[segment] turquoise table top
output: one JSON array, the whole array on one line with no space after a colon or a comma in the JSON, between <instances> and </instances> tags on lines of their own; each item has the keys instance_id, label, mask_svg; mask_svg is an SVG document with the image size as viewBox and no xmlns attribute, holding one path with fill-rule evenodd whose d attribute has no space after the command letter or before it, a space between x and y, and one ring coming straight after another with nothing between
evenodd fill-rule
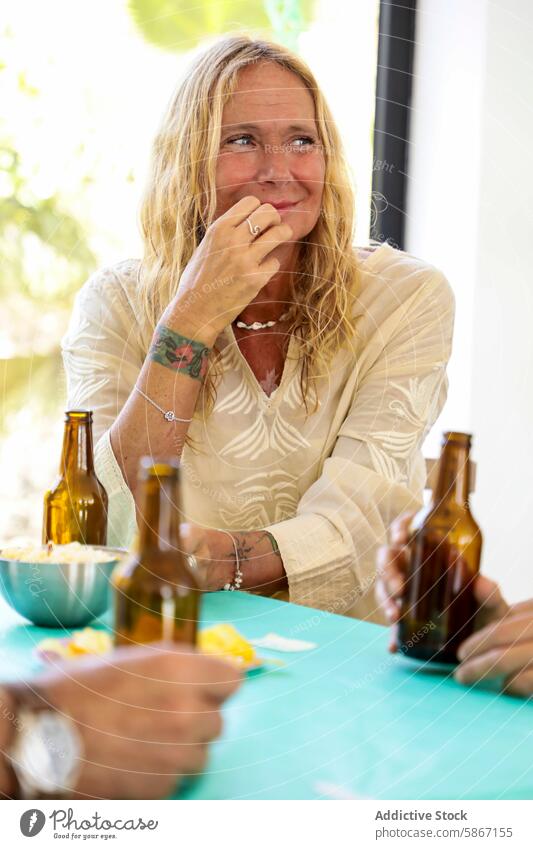
<instances>
[{"instance_id":1,"label":"turquoise table top","mask_svg":"<svg viewBox=\"0 0 533 849\"><path fill-rule=\"evenodd\" d=\"M387 633L383 627L244 593L216 593L205 596L203 623L231 622L250 639L271 632L316 643L317 648L305 652L280 654L260 650L261 655L282 658L286 666L250 673L225 710L224 736L213 747L207 772L190 786L185 797L199 799L308 799L353 797L403 799L533 799L533 702L502 695L493 690L464 688L442 673L423 672L387 652ZM33 650L39 639L60 633L30 626L0 600L0 679L23 678L42 668Z\"/></svg>"}]
</instances>

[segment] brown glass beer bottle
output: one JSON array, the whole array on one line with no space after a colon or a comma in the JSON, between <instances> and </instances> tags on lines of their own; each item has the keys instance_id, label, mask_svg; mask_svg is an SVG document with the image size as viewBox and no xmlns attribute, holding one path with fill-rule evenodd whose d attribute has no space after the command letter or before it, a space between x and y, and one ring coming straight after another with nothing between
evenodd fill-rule
<instances>
[{"instance_id":1,"label":"brown glass beer bottle","mask_svg":"<svg viewBox=\"0 0 533 849\"><path fill-rule=\"evenodd\" d=\"M58 544L64 544L76 541L91 545L106 545L107 538L108 499L105 489L96 476L94 466L92 434L92 412L84 410L66 411L62 452L58 480L45 495L42 539L43 543L52 542Z\"/></svg>"},{"instance_id":2,"label":"brown glass beer bottle","mask_svg":"<svg viewBox=\"0 0 533 849\"><path fill-rule=\"evenodd\" d=\"M197 579L188 565L180 541L180 519L182 514L180 500L179 463L175 460L157 460L142 458L140 468L139 484L140 488L139 533L136 549L129 559L117 566L113 574L115 621L115 645L132 645L164 640L195 644L201 591Z\"/></svg>"},{"instance_id":3,"label":"brown glass beer bottle","mask_svg":"<svg viewBox=\"0 0 533 849\"><path fill-rule=\"evenodd\" d=\"M398 628L398 647L403 654L411 658L442 663L457 663L456 651L462 641L472 633L477 605L473 593L473 582L479 571L482 543L481 530L471 514L469 503L470 481L470 455L471 435L448 431L443 437L437 482L430 505L422 509L414 518L410 528L409 543L410 560L406 577L406 585Z\"/></svg>"}]
</instances>

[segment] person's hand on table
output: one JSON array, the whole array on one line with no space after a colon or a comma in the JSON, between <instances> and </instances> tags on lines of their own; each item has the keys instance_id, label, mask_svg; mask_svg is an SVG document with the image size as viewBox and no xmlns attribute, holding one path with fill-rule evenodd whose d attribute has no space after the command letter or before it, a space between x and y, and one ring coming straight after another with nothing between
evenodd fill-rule
<instances>
[{"instance_id":1,"label":"person's hand on table","mask_svg":"<svg viewBox=\"0 0 533 849\"><path fill-rule=\"evenodd\" d=\"M209 545L207 531L202 526L189 522L180 523L180 537L184 553L188 555L195 555L198 571L196 575L202 589L206 591L211 588L208 586L211 558L211 553Z\"/></svg>"},{"instance_id":2,"label":"person's hand on table","mask_svg":"<svg viewBox=\"0 0 533 849\"><path fill-rule=\"evenodd\" d=\"M238 551L240 568L244 575L243 589L268 595L286 588L286 577L280 553L271 534L263 530L255 531L232 531L231 533L211 528L206 528L190 522L180 524L180 534L184 552L195 556L198 567L197 575L202 591L209 592L221 590L224 586L233 582L236 572L235 544Z\"/></svg>"},{"instance_id":3,"label":"person's hand on table","mask_svg":"<svg viewBox=\"0 0 533 849\"><path fill-rule=\"evenodd\" d=\"M82 739L84 748L83 764L75 788L75 797L118 798L160 798L169 795L183 777L200 772L205 767L209 743L220 734L222 726L220 709L224 701L237 689L241 676L234 666L213 657L163 643L129 649L119 649L102 659L83 659L34 680L30 686L53 708L73 721Z\"/></svg>"},{"instance_id":4,"label":"person's hand on table","mask_svg":"<svg viewBox=\"0 0 533 849\"><path fill-rule=\"evenodd\" d=\"M524 697L533 697L533 599L509 606L506 614L475 633L462 643L457 653L461 662L457 669L455 676L460 683L469 684L479 680L501 676L505 679L504 688L505 692ZM498 586L481 575L475 585L476 596L478 601Z\"/></svg>"},{"instance_id":5,"label":"person's hand on table","mask_svg":"<svg viewBox=\"0 0 533 849\"><path fill-rule=\"evenodd\" d=\"M483 575L478 575L473 586L475 598L479 606L475 624L476 631L460 645L458 652L460 663L455 670L454 677L459 683L470 684L488 678L504 678L504 692L527 697L533 696L533 599L509 606L502 597L498 584ZM400 615L400 605L404 589L408 557L408 529L414 514L410 513L402 516L391 526L390 543L378 551L378 577L376 589L377 599L394 630L389 648L393 652L397 650L395 627Z\"/></svg>"},{"instance_id":6,"label":"person's hand on table","mask_svg":"<svg viewBox=\"0 0 533 849\"><path fill-rule=\"evenodd\" d=\"M181 542L185 553L195 555L198 569L196 576L203 592L211 592L219 590L228 582L232 580L234 573L234 562L231 558L220 562L216 556L214 541L219 532L210 529L206 529L199 525L189 522L180 524L180 532ZM223 539L230 540L224 535ZM230 542L231 554L233 549Z\"/></svg>"}]
</instances>

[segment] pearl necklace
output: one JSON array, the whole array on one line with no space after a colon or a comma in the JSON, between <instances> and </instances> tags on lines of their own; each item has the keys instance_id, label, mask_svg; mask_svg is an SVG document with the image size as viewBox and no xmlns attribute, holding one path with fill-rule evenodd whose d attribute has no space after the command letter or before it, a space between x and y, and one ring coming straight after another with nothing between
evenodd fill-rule
<instances>
[{"instance_id":1,"label":"pearl necklace","mask_svg":"<svg viewBox=\"0 0 533 849\"><path fill-rule=\"evenodd\" d=\"M262 329L266 329L271 327L287 318L289 313L285 312L276 320L272 320L265 323L260 322L256 321L251 324L247 324L242 321L236 321L236 327L246 330L255 331Z\"/></svg>"}]
</instances>

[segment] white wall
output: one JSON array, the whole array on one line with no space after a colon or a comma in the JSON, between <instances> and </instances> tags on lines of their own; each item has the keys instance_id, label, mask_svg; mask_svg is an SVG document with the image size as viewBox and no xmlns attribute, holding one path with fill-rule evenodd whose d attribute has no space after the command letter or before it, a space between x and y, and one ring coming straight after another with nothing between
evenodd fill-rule
<instances>
[{"instance_id":1,"label":"white wall","mask_svg":"<svg viewBox=\"0 0 533 849\"><path fill-rule=\"evenodd\" d=\"M475 438L474 458L478 464L478 484L472 507L485 535L483 570L499 580L510 600L533 595L533 547L527 544L533 523L533 225L531 212L533 177L529 156L533 131L531 37L533 33L533 4L527 0L499 0L498 4L482 0L420 0L414 87L406 249L442 267L452 284L457 297L457 317L448 403L426 446L428 455L436 453L440 431L449 428L472 430Z\"/></svg>"},{"instance_id":2,"label":"white wall","mask_svg":"<svg viewBox=\"0 0 533 849\"><path fill-rule=\"evenodd\" d=\"M373 172L373 147L372 140L375 105L375 87L379 6L378 0L321 0L315 4L314 22L307 32L300 35L299 50L312 69L331 109L343 142L346 156L356 187L356 245L367 245L370 226L371 188Z\"/></svg>"}]
</instances>

